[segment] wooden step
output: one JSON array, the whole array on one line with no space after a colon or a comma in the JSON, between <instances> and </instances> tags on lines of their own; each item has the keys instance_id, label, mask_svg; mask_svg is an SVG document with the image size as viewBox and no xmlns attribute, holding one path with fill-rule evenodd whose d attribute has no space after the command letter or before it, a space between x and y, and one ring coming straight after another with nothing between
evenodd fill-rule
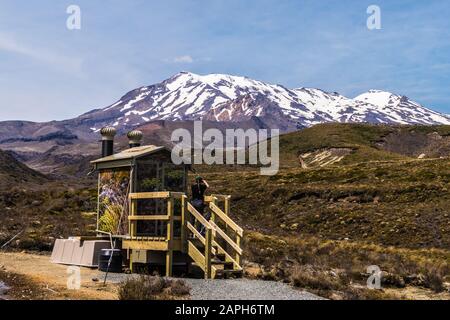
<instances>
[{"instance_id":1,"label":"wooden step","mask_svg":"<svg viewBox=\"0 0 450 320\"><path fill-rule=\"evenodd\" d=\"M216 261L212 260L211 262L213 266L217 269L224 270L233 270L234 266L234 263L232 262Z\"/></svg>"},{"instance_id":2,"label":"wooden step","mask_svg":"<svg viewBox=\"0 0 450 320\"><path fill-rule=\"evenodd\" d=\"M224 254L217 254L216 253L215 258L217 258L218 260L225 261L226 257L226 255Z\"/></svg>"},{"instance_id":3,"label":"wooden step","mask_svg":"<svg viewBox=\"0 0 450 320\"><path fill-rule=\"evenodd\" d=\"M215 269L217 270L215 276L216 279L226 279L241 278L243 274L243 271L241 270L231 270Z\"/></svg>"}]
</instances>

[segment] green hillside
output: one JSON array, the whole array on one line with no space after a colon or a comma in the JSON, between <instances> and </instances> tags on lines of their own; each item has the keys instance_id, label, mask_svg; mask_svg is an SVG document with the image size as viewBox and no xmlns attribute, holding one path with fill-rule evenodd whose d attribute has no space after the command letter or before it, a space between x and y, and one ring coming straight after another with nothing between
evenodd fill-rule
<instances>
[{"instance_id":1,"label":"green hillside","mask_svg":"<svg viewBox=\"0 0 450 320\"><path fill-rule=\"evenodd\" d=\"M450 155L450 126L396 126L361 124L321 124L299 131L280 136L280 157L282 165L290 166L298 164L298 155L325 149L338 148L348 148L351 153L342 160L342 164L347 164L371 161L400 160L418 156L424 152L430 157L445 155ZM433 150L443 151L434 155ZM434 134L440 138L434 140ZM425 147L432 146L431 150Z\"/></svg>"}]
</instances>

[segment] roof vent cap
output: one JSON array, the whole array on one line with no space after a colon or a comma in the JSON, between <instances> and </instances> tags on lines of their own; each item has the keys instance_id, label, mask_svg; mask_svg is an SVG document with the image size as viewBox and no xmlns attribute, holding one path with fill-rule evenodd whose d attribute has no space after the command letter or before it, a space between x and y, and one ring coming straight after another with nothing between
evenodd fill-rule
<instances>
[{"instance_id":1,"label":"roof vent cap","mask_svg":"<svg viewBox=\"0 0 450 320\"><path fill-rule=\"evenodd\" d=\"M103 128L100 131L102 138L102 140L113 140L116 134L117 134L117 130L113 127L108 126Z\"/></svg>"},{"instance_id":2,"label":"roof vent cap","mask_svg":"<svg viewBox=\"0 0 450 320\"><path fill-rule=\"evenodd\" d=\"M137 147L135 146L140 146L141 141L143 137L143 133L141 131L137 130L132 130L127 134L127 138L128 136L130 146Z\"/></svg>"}]
</instances>

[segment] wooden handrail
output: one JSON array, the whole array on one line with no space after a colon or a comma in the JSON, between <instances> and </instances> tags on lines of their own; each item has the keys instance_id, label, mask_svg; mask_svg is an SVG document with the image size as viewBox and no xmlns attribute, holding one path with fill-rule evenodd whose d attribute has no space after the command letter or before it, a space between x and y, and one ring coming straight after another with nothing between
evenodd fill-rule
<instances>
[{"instance_id":1,"label":"wooden handrail","mask_svg":"<svg viewBox=\"0 0 450 320\"><path fill-rule=\"evenodd\" d=\"M187 222L187 228L195 235L197 239L199 239L202 244L205 245L206 245L206 241L205 237L203 237L199 231L195 229L195 227L189 222ZM212 246L214 246L216 247L224 253L232 262L236 263L232 257L214 240L212 242ZM212 248L211 252L214 254L220 253L213 247Z\"/></svg>"},{"instance_id":2,"label":"wooden handrail","mask_svg":"<svg viewBox=\"0 0 450 320\"><path fill-rule=\"evenodd\" d=\"M205 228L210 229L212 228L210 222L207 221L192 205L193 204L188 203L187 206L188 210L199 222L205 226Z\"/></svg>"},{"instance_id":3,"label":"wooden handrail","mask_svg":"<svg viewBox=\"0 0 450 320\"><path fill-rule=\"evenodd\" d=\"M172 197L173 198L180 198L186 195L182 192L160 191L157 192L142 192L130 193L129 196L130 199L163 199Z\"/></svg>"},{"instance_id":4,"label":"wooden handrail","mask_svg":"<svg viewBox=\"0 0 450 320\"><path fill-rule=\"evenodd\" d=\"M238 235L242 237L243 235L243 229L237 225L234 221L223 212L215 203L211 202L209 206L210 206L210 209L214 211L214 213L224 221L226 225L232 228Z\"/></svg>"},{"instance_id":5,"label":"wooden handrail","mask_svg":"<svg viewBox=\"0 0 450 320\"><path fill-rule=\"evenodd\" d=\"M204 196L204 201L208 203L214 201L214 197L212 195L210 196Z\"/></svg>"},{"instance_id":6,"label":"wooden handrail","mask_svg":"<svg viewBox=\"0 0 450 320\"><path fill-rule=\"evenodd\" d=\"M128 220L138 221L143 220L152 221L157 220L166 221L170 219L171 218L167 215L134 215L128 217Z\"/></svg>"},{"instance_id":7,"label":"wooden handrail","mask_svg":"<svg viewBox=\"0 0 450 320\"><path fill-rule=\"evenodd\" d=\"M214 234L217 233L236 251L239 255L242 255L242 249L225 233L221 228L217 226L214 222L210 221L213 231Z\"/></svg>"},{"instance_id":8,"label":"wooden handrail","mask_svg":"<svg viewBox=\"0 0 450 320\"><path fill-rule=\"evenodd\" d=\"M204 197L205 202L213 202L215 197L216 198L219 200L228 200L232 197L229 195L213 194L212 195Z\"/></svg>"},{"instance_id":9,"label":"wooden handrail","mask_svg":"<svg viewBox=\"0 0 450 320\"><path fill-rule=\"evenodd\" d=\"M170 219L171 218L167 215L132 215L134 216L129 216L128 219L130 221L146 221L144 220L151 221L166 221ZM181 221L181 217L179 216L173 216L173 220L176 221Z\"/></svg>"},{"instance_id":10,"label":"wooden handrail","mask_svg":"<svg viewBox=\"0 0 450 320\"><path fill-rule=\"evenodd\" d=\"M161 199L170 198L170 192L143 192L139 193L130 193L129 196L130 199L136 199L134 200L145 199Z\"/></svg>"},{"instance_id":11,"label":"wooden handrail","mask_svg":"<svg viewBox=\"0 0 450 320\"><path fill-rule=\"evenodd\" d=\"M187 221L184 222L191 231L198 236L199 234L204 240L205 252L204 256L202 255L204 259L204 263L202 264L205 274L205 278L207 279L211 278L212 272L211 255L213 252L212 244L213 238L212 231L212 227L210 223L189 203L187 203L187 211L193 215L196 220L202 224L205 228L205 237L203 238L199 232ZM198 255L199 251L197 249L195 250L192 249L192 242L188 240L188 253L194 258L190 253ZM188 227L191 225L192 229Z\"/></svg>"},{"instance_id":12,"label":"wooden handrail","mask_svg":"<svg viewBox=\"0 0 450 320\"><path fill-rule=\"evenodd\" d=\"M181 198L186 195L185 194L184 192L170 192L170 196L174 198Z\"/></svg>"},{"instance_id":13,"label":"wooden handrail","mask_svg":"<svg viewBox=\"0 0 450 320\"><path fill-rule=\"evenodd\" d=\"M206 240L205 239L197 229L189 222L187 222L187 228L201 241L204 246L206 242Z\"/></svg>"}]
</instances>

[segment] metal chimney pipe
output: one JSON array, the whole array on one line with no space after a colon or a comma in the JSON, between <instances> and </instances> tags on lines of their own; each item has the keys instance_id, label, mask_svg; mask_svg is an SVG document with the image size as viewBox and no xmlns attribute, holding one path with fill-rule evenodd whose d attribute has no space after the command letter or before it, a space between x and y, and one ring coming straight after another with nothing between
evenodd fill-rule
<instances>
[{"instance_id":1,"label":"metal chimney pipe","mask_svg":"<svg viewBox=\"0 0 450 320\"><path fill-rule=\"evenodd\" d=\"M143 137L143 133L141 131L137 130L131 130L127 135L127 136L129 140L129 147L132 148L141 146L141 141Z\"/></svg>"},{"instance_id":2,"label":"metal chimney pipe","mask_svg":"<svg viewBox=\"0 0 450 320\"><path fill-rule=\"evenodd\" d=\"M100 132L102 136L102 157L106 157L114 154L114 138L117 132L115 128L113 127L103 127Z\"/></svg>"}]
</instances>

